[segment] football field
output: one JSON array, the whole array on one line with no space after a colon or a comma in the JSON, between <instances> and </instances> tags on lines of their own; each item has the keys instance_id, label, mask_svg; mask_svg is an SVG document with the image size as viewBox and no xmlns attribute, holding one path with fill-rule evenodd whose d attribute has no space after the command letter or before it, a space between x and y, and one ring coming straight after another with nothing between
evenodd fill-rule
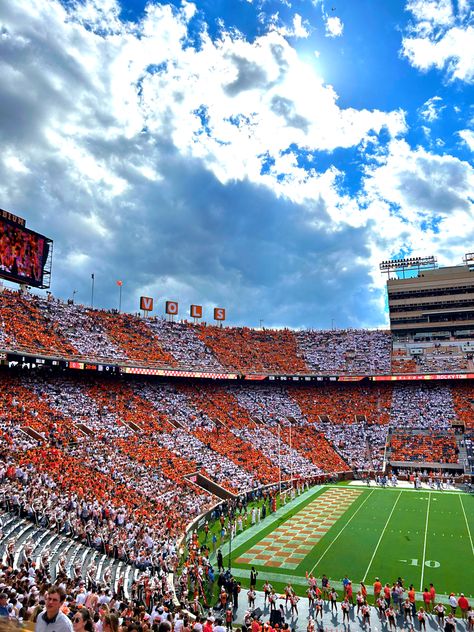
<instances>
[{"instance_id":1,"label":"football field","mask_svg":"<svg viewBox=\"0 0 474 632\"><path fill-rule=\"evenodd\" d=\"M231 556L234 575L248 578L248 570L253 565L259 572L259 583L267 577L279 592L289 580L302 596L307 588L305 574L311 572L319 579L324 572L336 588L347 573L357 592L361 580L370 588L376 577L391 584L401 575L407 586L412 583L418 592L433 582L438 594L465 593L467 597L474 597L474 496L455 492L418 491L393 488L386 489L344 486L329 486L320 489L300 502L296 500L274 520L263 521L234 540Z\"/></svg>"}]
</instances>

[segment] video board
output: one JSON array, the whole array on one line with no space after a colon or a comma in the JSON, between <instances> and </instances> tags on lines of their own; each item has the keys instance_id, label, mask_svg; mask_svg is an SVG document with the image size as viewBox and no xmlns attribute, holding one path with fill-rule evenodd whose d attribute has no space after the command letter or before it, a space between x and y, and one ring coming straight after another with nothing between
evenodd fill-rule
<instances>
[{"instance_id":1,"label":"video board","mask_svg":"<svg viewBox=\"0 0 474 632\"><path fill-rule=\"evenodd\" d=\"M18 222L11 220L5 216L6 212L0 210L0 277L11 281L44 289L50 287L50 265L47 265L49 256L52 250L52 240L40 234L26 228Z\"/></svg>"}]
</instances>

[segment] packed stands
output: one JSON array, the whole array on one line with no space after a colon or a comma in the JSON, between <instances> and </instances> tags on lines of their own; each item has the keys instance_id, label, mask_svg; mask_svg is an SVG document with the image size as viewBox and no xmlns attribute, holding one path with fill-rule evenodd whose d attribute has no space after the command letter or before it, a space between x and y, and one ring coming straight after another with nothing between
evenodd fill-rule
<instances>
[{"instance_id":1,"label":"packed stands","mask_svg":"<svg viewBox=\"0 0 474 632\"><path fill-rule=\"evenodd\" d=\"M343 330L319 332L263 329L255 330L244 327L221 327L183 322L176 323L157 318L142 319L138 316L94 309L74 304L70 301L66 304L50 295L46 298L27 293L12 292L4 288L0 296L0 311L3 317L0 329L0 343L7 349L65 358L127 363L136 365L224 372L261 373L332 373L365 374L390 372L391 335L388 331Z\"/></svg>"},{"instance_id":2,"label":"packed stands","mask_svg":"<svg viewBox=\"0 0 474 632\"><path fill-rule=\"evenodd\" d=\"M42 325L47 331L51 326L61 338L69 341L76 351L77 357L81 357L106 361L119 361L123 356L123 352L109 337L106 330L95 316L97 312L83 306L70 303L65 303L50 296L49 300L38 301L38 305L44 318ZM48 353L55 356L55 349L51 348ZM8 295L4 293L4 301Z\"/></svg>"},{"instance_id":3,"label":"packed stands","mask_svg":"<svg viewBox=\"0 0 474 632\"><path fill-rule=\"evenodd\" d=\"M390 445L391 454L390 457L392 461L401 461L452 464L459 462L459 452L455 436L453 431L446 431L442 433L434 433L410 432L398 431L391 436Z\"/></svg>"},{"instance_id":4,"label":"packed stands","mask_svg":"<svg viewBox=\"0 0 474 632\"><path fill-rule=\"evenodd\" d=\"M322 383L316 388L310 388L295 386L292 390L292 395L306 418L312 423L327 420L334 424L353 424L356 420L356 415L365 418L368 424L387 424L390 416L391 390L391 385L378 385L375 389L369 385L354 384L349 387L345 384L336 383L332 384Z\"/></svg>"},{"instance_id":5,"label":"packed stands","mask_svg":"<svg viewBox=\"0 0 474 632\"><path fill-rule=\"evenodd\" d=\"M472 474L474 474L474 433L470 433L465 436L465 443L468 471Z\"/></svg>"},{"instance_id":6,"label":"packed stands","mask_svg":"<svg viewBox=\"0 0 474 632\"><path fill-rule=\"evenodd\" d=\"M354 330L338 330L322 331L309 330L295 332L298 348L311 372L320 373L332 373L367 374L390 373L391 346L392 342L390 333L386 331Z\"/></svg>"},{"instance_id":7,"label":"packed stands","mask_svg":"<svg viewBox=\"0 0 474 632\"><path fill-rule=\"evenodd\" d=\"M136 315L94 309L59 300L49 294L47 298L25 292L13 292L4 288L0 295L0 345L7 350L64 358L174 369L208 371L219 373L234 372L249 374L336 374L345 375L433 373L474 371L474 366L468 354L463 352L462 342L424 343L395 343L393 351L390 331L350 330L317 331L313 330L265 329L256 330L245 327L225 327L169 321L162 318L142 318Z\"/></svg>"},{"instance_id":8,"label":"packed stands","mask_svg":"<svg viewBox=\"0 0 474 632\"><path fill-rule=\"evenodd\" d=\"M68 339L64 338L58 331L58 321L50 319L46 311L47 301L35 295L4 290L0 295L0 305L2 337L5 341L6 348L35 353L52 354L65 357L77 355L77 350Z\"/></svg>"},{"instance_id":9,"label":"packed stands","mask_svg":"<svg viewBox=\"0 0 474 632\"><path fill-rule=\"evenodd\" d=\"M1 527L17 538L19 556L32 545L37 560L45 554L52 569L74 595L80 588L79 576L89 566L88 581L119 591L151 589L161 596L157 603L170 603L170 586L166 585L165 572L176 569L181 538L189 523L218 503L218 497L194 483L197 472L210 482L214 492L231 497L228 507L269 484L275 491L281 478L295 485L334 472L351 475L351 470L381 472L388 438L390 461L460 465L454 426L474 427L474 387L468 382L331 382L262 382L244 379L207 381L100 374L86 371L11 370L0 368L0 498L7 517ZM4 349L67 358L175 369L250 374L283 373L361 376L371 374L469 370L471 362L456 350L430 350L415 359L405 349L391 354L392 339L388 331L325 331L256 330L177 323L103 311L4 290L0 295L0 344ZM474 465L472 434L465 434L466 463ZM44 544L29 545L26 534ZM42 562L36 566L40 582ZM137 574L152 569L151 576ZM133 577L143 582L137 589Z\"/></svg>"},{"instance_id":10,"label":"packed stands","mask_svg":"<svg viewBox=\"0 0 474 632\"><path fill-rule=\"evenodd\" d=\"M215 326L204 326L200 325L198 330L200 338L218 359L223 366L245 373L309 373L309 368L299 353L294 332L287 329L281 330L254 330L246 327L238 328L222 328Z\"/></svg>"},{"instance_id":11,"label":"packed stands","mask_svg":"<svg viewBox=\"0 0 474 632\"><path fill-rule=\"evenodd\" d=\"M426 373L447 372L445 373L466 372L470 369L472 369L472 365L466 355L455 352L452 347L442 346L437 347L433 348L429 348L421 355L417 357L417 367L419 372Z\"/></svg>"},{"instance_id":12,"label":"packed stands","mask_svg":"<svg viewBox=\"0 0 474 632\"><path fill-rule=\"evenodd\" d=\"M151 333L143 320L130 314L118 314L98 310L93 312L94 318L98 321L114 344L122 350L122 356L132 362L149 366L165 366L175 368L179 365L173 356L162 348L159 339Z\"/></svg>"},{"instance_id":13,"label":"packed stands","mask_svg":"<svg viewBox=\"0 0 474 632\"><path fill-rule=\"evenodd\" d=\"M448 385L427 383L411 383L409 384L397 384L393 389L390 416L390 423L396 429L409 427L430 428L436 430L448 429L457 416L453 403L452 390Z\"/></svg>"},{"instance_id":14,"label":"packed stands","mask_svg":"<svg viewBox=\"0 0 474 632\"><path fill-rule=\"evenodd\" d=\"M417 365L415 359L410 355L405 347L404 349L394 349L392 353L391 370L391 374L411 374L417 372Z\"/></svg>"},{"instance_id":15,"label":"packed stands","mask_svg":"<svg viewBox=\"0 0 474 632\"><path fill-rule=\"evenodd\" d=\"M466 429L474 430L474 385L471 383L463 383L456 386L456 388L452 390L453 403L456 416L460 423L464 425Z\"/></svg>"},{"instance_id":16,"label":"packed stands","mask_svg":"<svg viewBox=\"0 0 474 632\"><path fill-rule=\"evenodd\" d=\"M224 367L213 354L210 348L205 345L198 334L198 328L188 323L173 322L162 319L151 318L144 322L159 342L161 346L166 352L174 357L179 366L197 370L215 371L219 373L224 372Z\"/></svg>"}]
</instances>

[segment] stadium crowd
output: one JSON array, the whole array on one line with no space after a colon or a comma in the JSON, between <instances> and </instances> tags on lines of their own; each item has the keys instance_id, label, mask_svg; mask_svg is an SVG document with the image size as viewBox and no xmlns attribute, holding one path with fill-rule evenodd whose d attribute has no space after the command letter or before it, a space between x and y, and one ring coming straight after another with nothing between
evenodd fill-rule
<instances>
[{"instance_id":1,"label":"stadium crowd","mask_svg":"<svg viewBox=\"0 0 474 632\"><path fill-rule=\"evenodd\" d=\"M189 522L217 503L217 498L194 483L197 472L219 487L223 496L278 483L280 479L314 479L326 473L381 469L390 428L394 429L390 443L392 460L458 463L456 436L449 429L454 421L473 429L474 388L469 384L318 383L314 385L240 382L218 383L132 379L65 373L12 372L0 370L0 498L4 509L131 565L142 573L131 602L109 585L98 586L80 574L60 577L61 589L69 596L63 601L73 619L91 595L91 615L98 623L97 632L116 632L118 615L129 632L147 632L175 615L167 574L177 568L180 540ZM409 358L391 357L391 336L386 332L343 330L325 332L231 328L177 323L89 309L82 306L4 290L0 295L0 342L5 348L68 357L217 371L300 373L388 373L398 361L408 369ZM4 567L0 574L16 616L30 621L41 600L47 601L50 584L46 568L37 568L27 559L16 572ZM183 593L199 591L199 581L210 576L207 553L195 551L183 583ZM223 531L239 531L239 517L231 511L223 516ZM178 613L172 623L177 632L190 632L191 623ZM459 356L439 352L443 362L458 362ZM226 591L229 603L234 596L234 585ZM472 438L466 437L466 449L472 453ZM194 606L196 616L202 616L199 601ZM103 623L111 615L111 631ZM212 632L214 626L194 632Z\"/></svg>"},{"instance_id":2,"label":"stadium crowd","mask_svg":"<svg viewBox=\"0 0 474 632\"><path fill-rule=\"evenodd\" d=\"M156 317L144 319L134 315L94 309L75 304L71 300L65 303L49 294L47 298L26 292L14 292L3 287L0 296L0 342L8 349L63 357L108 362L131 362L135 364L172 368L210 370L218 372L238 371L246 373L272 372L281 373L305 373L312 372L361 374L390 372L391 358L391 337L389 332L362 330L301 331L240 328L167 321Z\"/></svg>"},{"instance_id":3,"label":"stadium crowd","mask_svg":"<svg viewBox=\"0 0 474 632\"><path fill-rule=\"evenodd\" d=\"M408 433L399 431L392 435L390 443L391 459L395 461L412 461L425 462L448 463L459 463L459 452L456 440L453 433L446 432L438 435L417 433Z\"/></svg>"}]
</instances>

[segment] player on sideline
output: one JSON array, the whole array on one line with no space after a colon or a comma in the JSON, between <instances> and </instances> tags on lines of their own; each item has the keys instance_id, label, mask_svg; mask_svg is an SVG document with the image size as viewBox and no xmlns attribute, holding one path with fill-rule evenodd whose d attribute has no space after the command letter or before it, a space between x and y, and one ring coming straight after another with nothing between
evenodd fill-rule
<instances>
[{"instance_id":1,"label":"player on sideline","mask_svg":"<svg viewBox=\"0 0 474 632\"><path fill-rule=\"evenodd\" d=\"M343 625L346 618L349 625L349 618L350 604L348 600L347 595L342 602L341 604L341 608L343 616Z\"/></svg>"},{"instance_id":2,"label":"player on sideline","mask_svg":"<svg viewBox=\"0 0 474 632\"><path fill-rule=\"evenodd\" d=\"M263 586L264 598L264 605L266 605L267 601L268 598L268 601L272 590L272 585L268 582L270 581L266 580Z\"/></svg>"},{"instance_id":3,"label":"player on sideline","mask_svg":"<svg viewBox=\"0 0 474 632\"><path fill-rule=\"evenodd\" d=\"M438 620L438 623L440 627L444 627L445 608L443 604L439 603L434 607L434 612Z\"/></svg>"},{"instance_id":4,"label":"player on sideline","mask_svg":"<svg viewBox=\"0 0 474 632\"><path fill-rule=\"evenodd\" d=\"M321 580L322 595L323 599L327 601L329 598L329 594L330 588L329 581L326 575L324 573Z\"/></svg>"},{"instance_id":5,"label":"player on sideline","mask_svg":"<svg viewBox=\"0 0 474 632\"><path fill-rule=\"evenodd\" d=\"M385 611L385 615L387 619L389 628L392 629L396 630L395 612L391 605L389 604Z\"/></svg>"},{"instance_id":6,"label":"player on sideline","mask_svg":"<svg viewBox=\"0 0 474 632\"><path fill-rule=\"evenodd\" d=\"M420 607L417 614L418 619L421 631L426 632L426 613L423 607Z\"/></svg>"},{"instance_id":7,"label":"player on sideline","mask_svg":"<svg viewBox=\"0 0 474 632\"><path fill-rule=\"evenodd\" d=\"M315 620L317 621L318 614L319 614L321 619L321 624L323 620L323 610L324 602L321 597L319 595L315 602Z\"/></svg>"},{"instance_id":8,"label":"player on sideline","mask_svg":"<svg viewBox=\"0 0 474 632\"><path fill-rule=\"evenodd\" d=\"M291 614L292 618L293 617L295 613L297 618L298 617L298 613L297 604L299 600L299 598L293 590L290 596Z\"/></svg>"},{"instance_id":9,"label":"player on sideline","mask_svg":"<svg viewBox=\"0 0 474 632\"><path fill-rule=\"evenodd\" d=\"M313 587L312 586L308 586L307 592L308 602L308 610L310 614L313 609L316 596L316 592L315 592Z\"/></svg>"},{"instance_id":10,"label":"player on sideline","mask_svg":"<svg viewBox=\"0 0 474 632\"><path fill-rule=\"evenodd\" d=\"M370 630L371 625L370 624L370 607L367 602L366 600L362 606L362 608L363 626L367 625Z\"/></svg>"}]
</instances>

